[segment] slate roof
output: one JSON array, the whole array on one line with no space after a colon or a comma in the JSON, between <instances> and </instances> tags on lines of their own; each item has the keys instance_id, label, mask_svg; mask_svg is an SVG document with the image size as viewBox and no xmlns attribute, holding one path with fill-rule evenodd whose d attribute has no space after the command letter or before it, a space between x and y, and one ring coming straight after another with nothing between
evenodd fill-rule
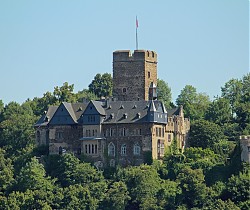
<instances>
[{"instance_id":1,"label":"slate roof","mask_svg":"<svg viewBox=\"0 0 250 210\"><path fill-rule=\"evenodd\" d=\"M49 106L48 111L44 113L40 119L38 120L34 126L37 127L42 126L46 126L52 118L54 115L58 107L59 106Z\"/></svg>"},{"instance_id":2,"label":"slate roof","mask_svg":"<svg viewBox=\"0 0 250 210\"><path fill-rule=\"evenodd\" d=\"M172 117L174 115L179 115L180 109L180 107L178 107L171 109L167 110L168 116L168 117Z\"/></svg>"},{"instance_id":3,"label":"slate roof","mask_svg":"<svg viewBox=\"0 0 250 210\"><path fill-rule=\"evenodd\" d=\"M103 103L99 101L93 101L92 99L91 103L92 102L96 109L101 115L105 116L106 115L105 110L102 105L103 105Z\"/></svg>"},{"instance_id":4,"label":"slate roof","mask_svg":"<svg viewBox=\"0 0 250 210\"><path fill-rule=\"evenodd\" d=\"M73 118L75 122L77 122L85 110L88 104L89 103L69 103L71 107L70 110L70 112L69 112L72 117Z\"/></svg>"},{"instance_id":5,"label":"slate roof","mask_svg":"<svg viewBox=\"0 0 250 210\"><path fill-rule=\"evenodd\" d=\"M106 118L103 123L105 124L114 123L134 123L147 122L147 116L149 111L152 111L162 113L167 113L163 111L165 109L163 104L159 101L110 101L112 102L108 102L108 104L105 108L106 116Z\"/></svg>"},{"instance_id":6,"label":"slate roof","mask_svg":"<svg viewBox=\"0 0 250 210\"><path fill-rule=\"evenodd\" d=\"M107 101L104 103L100 101L91 101L100 115L106 116L103 124L116 123L139 123L148 121L148 113L151 112L162 113L166 113L166 109L161 101L146 101L140 100L142 101ZM78 121L84 112L87 107L89 103L71 103L63 102L62 104L67 110L69 114L75 123L78 123ZM50 106L47 113L42 116L34 126L36 127L48 125L58 108L60 106ZM177 110L173 109L170 112L172 116Z\"/></svg>"}]
</instances>

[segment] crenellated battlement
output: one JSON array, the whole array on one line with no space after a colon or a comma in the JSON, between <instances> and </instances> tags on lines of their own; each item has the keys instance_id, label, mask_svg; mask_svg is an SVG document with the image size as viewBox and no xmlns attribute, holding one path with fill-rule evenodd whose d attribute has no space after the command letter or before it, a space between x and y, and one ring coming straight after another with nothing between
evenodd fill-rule
<instances>
[{"instance_id":1,"label":"crenellated battlement","mask_svg":"<svg viewBox=\"0 0 250 210\"><path fill-rule=\"evenodd\" d=\"M113 62L123 62L140 61L146 61L153 62L157 63L157 53L153 51L147 50L134 50L133 54L130 50L119 50L114 52L113 53Z\"/></svg>"},{"instance_id":2,"label":"crenellated battlement","mask_svg":"<svg viewBox=\"0 0 250 210\"><path fill-rule=\"evenodd\" d=\"M241 135L239 139L242 140L246 140L250 141L250 135L242 135L242 137Z\"/></svg>"}]
</instances>

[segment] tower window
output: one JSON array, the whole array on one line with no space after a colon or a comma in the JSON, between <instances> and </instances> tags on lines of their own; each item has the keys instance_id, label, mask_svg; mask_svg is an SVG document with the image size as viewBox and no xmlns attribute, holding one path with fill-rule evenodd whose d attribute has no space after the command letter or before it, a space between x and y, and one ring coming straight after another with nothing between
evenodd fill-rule
<instances>
[{"instance_id":1,"label":"tower window","mask_svg":"<svg viewBox=\"0 0 250 210\"><path fill-rule=\"evenodd\" d=\"M150 72L148 70L148 78L150 78Z\"/></svg>"},{"instance_id":2,"label":"tower window","mask_svg":"<svg viewBox=\"0 0 250 210\"><path fill-rule=\"evenodd\" d=\"M123 90L123 93L126 93L126 88L123 88L122 92Z\"/></svg>"}]
</instances>

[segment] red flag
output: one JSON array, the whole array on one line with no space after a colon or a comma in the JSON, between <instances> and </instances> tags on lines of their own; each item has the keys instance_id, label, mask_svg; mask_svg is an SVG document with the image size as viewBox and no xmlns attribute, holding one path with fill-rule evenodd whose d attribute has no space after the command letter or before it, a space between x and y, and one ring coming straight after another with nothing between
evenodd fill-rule
<instances>
[{"instance_id":1,"label":"red flag","mask_svg":"<svg viewBox=\"0 0 250 210\"><path fill-rule=\"evenodd\" d=\"M139 24L138 26L138 21L136 16L136 28L138 28Z\"/></svg>"}]
</instances>

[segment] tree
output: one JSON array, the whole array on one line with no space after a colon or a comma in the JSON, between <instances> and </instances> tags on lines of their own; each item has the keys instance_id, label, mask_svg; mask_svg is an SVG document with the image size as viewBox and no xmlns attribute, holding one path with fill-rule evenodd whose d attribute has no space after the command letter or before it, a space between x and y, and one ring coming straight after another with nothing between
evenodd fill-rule
<instances>
[{"instance_id":1,"label":"tree","mask_svg":"<svg viewBox=\"0 0 250 210\"><path fill-rule=\"evenodd\" d=\"M210 101L208 95L207 95L204 93L197 93L197 92L196 88L190 85L186 85L178 96L176 100L176 104L180 106L181 105L183 105L185 117L188 117L193 120L195 119L199 119L204 118L204 116L205 112L209 105Z\"/></svg>"},{"instance_id":2,"label":"tree","mask_svg":"<svg viewBox=\"0 0 250 210\"><path fill-rule=\"evenodd\" d=\"M225 139L224 135L221 129L217 124L204 120L196 120L198 121L193 121L191 124L189 140L189 143L191 147L200 147L204 149L206 148L210 148L212 149L215 144L224 139Z\"/></svg>"},{"instance_id":3,"label":"tree","mask_svg":"<svg viewBox=\"0 0 250 210\"><path fill-rule=\"evenodd\" d=\"M97 100L98 98L94 93L86 89L81 90L83 91L78 91L77 96L78 99L76 100L79 102L83 102L85 100L89 101L92 100Z\"/></svg>"},{"instance_id":4,"label":"tree","mask_svg":"<svg viewBox=\"0 0 250 210\"><path fill-rule=\"evenodd\" d=\"M30 106L26 104L20 105L14 102L11 102L5 107L3 115L3 120L0 124L0 144L6 151L7 155L13 157L15 160L18 156L23 155L24 150L29 147L33 147L34 143L34 131L33 126L35 122L36 118L34 117L33 112Z\"/></svg>"},{"instance_id":5,"label":"tree","mask_svg":"<svg viewBox=\"0 0 250 210\"><path fill-rule=\"evenodd\" d=\"M64 102L75 102L77 101L76 94L73 93L74 88L74 84L70 85L69 86L68 82L63 83L63 86L59 87L57 85L54 89L53 95L55 96L59 103Z\"/></svg>"},{"instance_id":6,"label":"tree","mask_svg":"<svg viewBox=\"0 0 250 210\"><path fill-rule=\"evenodd\" d=\"M59 182L63 187L67 187L74 184L87 184L93 182L98 182L103 180L104 179L103 175L88 163L81 163L79 159L73 155L68 153L62 156L58 155L48 157L46 165L47 172L53 177L57 178Z\"/></svg>"},{"instance_id":7,"label":"tree","mask_svg":"<svg viewBox=\"0 0 250 210\"><path fill-rule=\"evenodd\" d=\"M44 168L42 164L39 163L37 159L34 156L21 170L19 176L18 174L17 179L16 188L20 191L24 192L27 190L34 190L49 191L53 190L53 186L56 180L52 180L50 177L46 177L46 173Z\"/></svg>"},{"instance_id":8,"label":"tree","mask_svg":"<svg viewBox=\"0 0 250 210\"><path fill-rule=\"evenodd\" d=\"M219 125L223 125L232 121L232 117L231 112L232 112L229 99L223 98L217 98L211 103L210 103L208 108L206 111L205 115L205 119L215 123Z\"/></svg>"},{"instance_id":9,"label":"tree","mask_svg":"<svg viewBox=\"0 0 250 210\"><path fill-rule=\"evenodd\" d=\"M112 91L113 85L112 78L111 74L108 73L100 74L98 72L90 84L89 85L89 91L94 93L97 97L101 98L102 97L108 97L112 95Z\"/></svg>"},{"instance_id":10,"label":"tree","mask_svg":"<svg viewBox=\"0 0 250 210\"><path fill-rule=\"evenodd\" d=\"M161 183L161 180L157 173L156 169L151 166L145 165L141 165L137 167L131 167L119 170L117 176L118 179L125 182L128 188L129 194L131 198L128 209L155 209L157 205L157 201L156 196L158 191L159 191Z\"/></svg>"},{"instance_id":11,"label":"tree","mask_svg":"<svg viewBox=\"0 0 250 210\"><path fill-rule=\"evenodd\" d=\"M221 88L222 96L224 98L228 99L232 108L232 114L235 113L236 105L236 104L239 100L241 96L242 90L242 84L240 80L236 79L232 79L225 83L224 87Z\"/></svg>"},{"instance_id":12,"label":"tree","mask_svg":"<svg viewBox=\"0 0 250 210\"><path fill-rule=\"evenodd\" d=\"M110 210L114 209L115 210L123 210L126 208L128 200L130 200L129 193L127 189L127 187L125 183L121 181L117 181L119 182L113 182L106 193L105 198L102 204L102 209Z\"/></svg>"},{"instance_id":13,"label":"tree","mask_svg":"<svg viewBox=\"0 0 250 210\"><path fill-rule=\"evenodd\" d=\"M214 166L223 162L218 154L215 154L212 150L208 148L204 149L200 148L190 147L191 148L186 148L185 152L184 150L185 160L185 165L189 165L192 169L202 169L204 173L208 171Z\"/></svg>"},{"instance_id":14,"label":"tree","mask_svg":"<svg viewBox=\"0 0 250 210\"><path fill-rule=\"evenodd\" d=\"M80 210L97 209L98 205L98 202L94 199L92 198L89 190L87 187L80 185L76 184L78 185L71 185L68 187L64 188L64 193L63 191L64 197L62 201L62 204L59 209L65 209L69 210L73 209L76 210Z\"/></svg>"},{"instance_id":15,"label":"tree","mask_svg":"<svg viewBox=\"0 0 250 210\"><path fill-rule=\"evenodd\" d=\"M244 206L244 202L245 203L249 201L250 191L249 192L250 186L249 179L250 167L248 166L247 170L239 173L239 175L232 175L229 179L227 185L225 196L230 199L238 205L240 205ZM248 204L249 206L249 203Z\"/></svg>"},{"instance_id":16,"label":"tree","mask_svg":"<svg viewBox=\"0 0 250 210\"><path fill-rule=\"evenodd\" d=\"M8 188L14 180L14 175L13 171L14 171L11 159L5 157L5 152L4 150L0 148L0 194Z\"/></svg>"},{"instance_id":17,"label":"tree","mask_svg":"<svg viewBox=\"0 0 250 210\"><path fill-rule=\"evenodd\" d=\"M164 80L158 79L157 82L157 92L158 100L162 101L167 109L171 108L171 105L170 105L172 97L171 93L171 89L168 85Z\"/></svg>"},{"instance_id":18,"label":"tree","mask_svg":"<svg viewBox=\"0 0 250 210\"><path fill-rule=\"evenodd\" d=\"M208 190L206 186L204 181L204 177L203 173L201 169L197 169L193 170L192 169L188 167L184 167L179 174L177 178L177 179L182 190L181 199L183 203L187 205L189 209L193 207L198 207L198 208L202 207L203 204L207 197L207 192Z\"/></svg>"},{"instance_id":19,"label":"tree","mask_svg":"<svg viewBox=\"0 0 250 210\"><path fill-rule=\"evenodd\" d=\"M177 197L180 196L181 192L181 190L177 182L172 181L168 180L164 180L158 192L157 193L157 206L161 208L158 209L175 209L175 207L177 203Z\"/></svg>"}]
</instances>

